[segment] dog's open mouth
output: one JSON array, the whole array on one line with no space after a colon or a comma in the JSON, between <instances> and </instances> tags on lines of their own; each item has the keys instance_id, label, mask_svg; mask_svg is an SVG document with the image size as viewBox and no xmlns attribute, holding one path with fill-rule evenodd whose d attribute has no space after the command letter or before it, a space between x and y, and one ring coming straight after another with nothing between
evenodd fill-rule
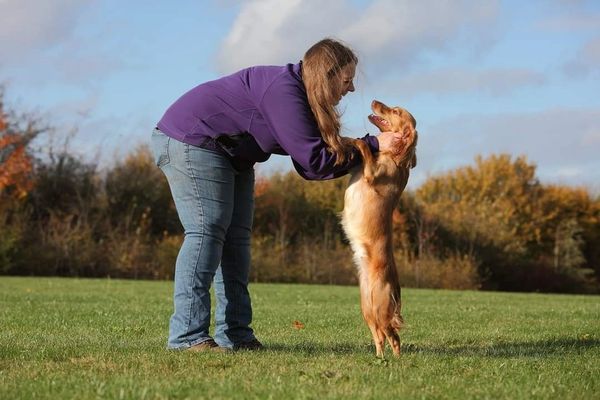
<instances>
[{"instance_id":1,"label":"dog's open mouth","mask_svg":"<svg viewBox=\"0 0 600 400\"><path fill-rule=\"evenodd\" d=\"M372 114L368 116L369 121L372 123L382 130L385 130L390 127L390 122L385 119L377 115L373 114Z\"/></svg>"}]
</instances>

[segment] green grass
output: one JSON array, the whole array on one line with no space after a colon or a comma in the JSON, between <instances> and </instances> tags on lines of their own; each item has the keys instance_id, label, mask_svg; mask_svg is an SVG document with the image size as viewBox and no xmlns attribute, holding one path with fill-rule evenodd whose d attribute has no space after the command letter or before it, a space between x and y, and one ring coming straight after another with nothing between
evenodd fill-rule
<instances>
[{"instance_id":1,"label":"green grass","mask_svg":"<svg viewBox=\"0 0 600 400\"><path fill-rule=\"evenodd\" d=\"M0 399L191 398L221 399L350 398L513 398L600 399L600 297L407 289L403 291L404 316L408 326L401 333L403 355L395 359L387 348L386 360L376 359L368 330L360 315L357 287L255 284L251 286L255 315L254 329L269 350L262 352L242 352L226 354L173 352L165 349L171 302L172 283L168 282L31 278L0 278ZM301 321L306 327L299 330L292 327L295 320Z\"/></svg>"}]
</instances>

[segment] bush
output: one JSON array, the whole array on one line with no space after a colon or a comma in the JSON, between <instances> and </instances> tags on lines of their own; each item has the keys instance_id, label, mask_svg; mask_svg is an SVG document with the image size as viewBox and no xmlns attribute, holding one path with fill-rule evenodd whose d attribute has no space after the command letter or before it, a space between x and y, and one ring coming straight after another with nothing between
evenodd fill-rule
<instances>
[{"instance_id":1,"label":"bush","mask_svg":"<svg viewBox=\"0 0 600 400\"><path fill-rule=\"evenodd\" d=\"M140 217L139 221L127 219L120 225L110 230L109 235L106 239L106 249L107 259L110 266L109 275L114 276L137 279L152 277L153 272L156 268L157 262L154 256L153 248L154 248L149 229L149 221L148 214L144 212Z\"/></svg>"},{"instance_id":2,"label":"bush","mask_svg":"<svg viewBox=\"0 0 600 400\"><path fill-rule=\"evenodd\" d=\"M350 285L357 283L356 272L350 247L339 243L334 243L328 247L322 241L313 241L307 238L302 238L299 244L294 246L280 246L271 237L259 237L253 238L252 247L252 257L251 280L257 282L289 282Z\"/></svg>"},{"instance_id":3,"label":"bush","mask_svg":"<svg viewBox=\"0 0 600 400\"><path fill-rule=\"evenodd\" d=\"M182 229L178 218L167 181L158 167L154 164L153 157L147 146L140 146L123 161L118 163L108 172L104 181L104 190L108 203L106 212L112 226L117 226L127 219L137 222L145 213L148 220L149 233L156 238L160 238L164 231L173 234L181 233Z\"/></svg>"},{"instance_id":4,"label":"bush","mask_svg":"<svg viewBox=\"0 0 600 400\"><path fill-rule=\"evenodd\" d=\"M15 273L16 269L16 262L19 252L22 248L22 241L27 225L27 221L22 210L11 210L5 203L4 207L0 206L0 273Z\"/></svg>"},{"instance_id":5,"label":"bush","mask_svg":"<svg viewBox=\"0 0 600 400\"><path fill-rule=\"evenodd\" d=\"M409 261L405 255L399 255L400 264L399 273L400 281L402 286L411 287L450 289L465 289L476 290L480 288L480 277L478 273L478 263L470 256L458 254L453 254L443 259L430 255L424 255L418 259L413 259Z\"/></svg>"},{"instance_id":6,"label":"bush","mask_svg":"<svg viewBox=\"0 0 600 400\"><path fill-rule=\"evenodd\" d=\"M176 261L179 251L183 241L183 235L169 235L165 233L163 237L156 245L155 248L156 267L153 273L153 278L158 279L166 279L170 280L173 279Z\"/></svg>"}]
</instances>

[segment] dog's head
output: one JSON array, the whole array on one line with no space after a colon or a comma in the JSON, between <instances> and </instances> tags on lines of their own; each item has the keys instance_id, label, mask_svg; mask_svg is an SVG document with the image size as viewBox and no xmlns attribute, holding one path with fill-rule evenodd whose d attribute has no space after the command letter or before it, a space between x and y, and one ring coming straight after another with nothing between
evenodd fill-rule
<instances>
[{"instance_id":1,"label":"dog's head","mask_svg":"<svg viewBox=\"0 0 600 400\"><path fill-rule=\"evenodd\" d=\"M371 106L373 113L367 118L382 132L388 131L402 133L402 138L397 140L390 153L396 164L412 168L416 166L416 147L418 135L416 129L416 120L408 111L400 107L390 107L374 99Z\"/></svg>"}]
</instances>

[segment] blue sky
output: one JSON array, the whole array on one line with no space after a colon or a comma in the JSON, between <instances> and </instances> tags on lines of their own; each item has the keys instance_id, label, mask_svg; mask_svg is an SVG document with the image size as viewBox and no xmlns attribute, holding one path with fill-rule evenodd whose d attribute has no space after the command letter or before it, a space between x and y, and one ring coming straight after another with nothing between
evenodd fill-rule
<instances>
[{"instance_id":1,"label":"blue sky","mask_svg":"<svg viewBox=\"0 0 600 400\"><path fill-rule=\"evenodd\" d=\"M525 156L538 167L538 175L542 182L585 186L600 193L600 1L566 0L496 1L320 0L254 0L160 1L0 0L0 82L5 85L8 104L19 111L37 112L56 129L57 137L76 131L71 143L72 150L105 166L148 141L153 126L168 106L181 94L197 84L250 65L296 63L311 44L328 35L343 40L356 50L360 59L355 92L343 100L345 135L356 137L375 130L366 119L372 98L407 108L417 117L419 133L419 163L408 186L414 189L429 176L472 163L477 154L505 153ZM259 174L291 169L290 160L274 155L270 161L258 167Z\"/></svg>"}]
</instances>

